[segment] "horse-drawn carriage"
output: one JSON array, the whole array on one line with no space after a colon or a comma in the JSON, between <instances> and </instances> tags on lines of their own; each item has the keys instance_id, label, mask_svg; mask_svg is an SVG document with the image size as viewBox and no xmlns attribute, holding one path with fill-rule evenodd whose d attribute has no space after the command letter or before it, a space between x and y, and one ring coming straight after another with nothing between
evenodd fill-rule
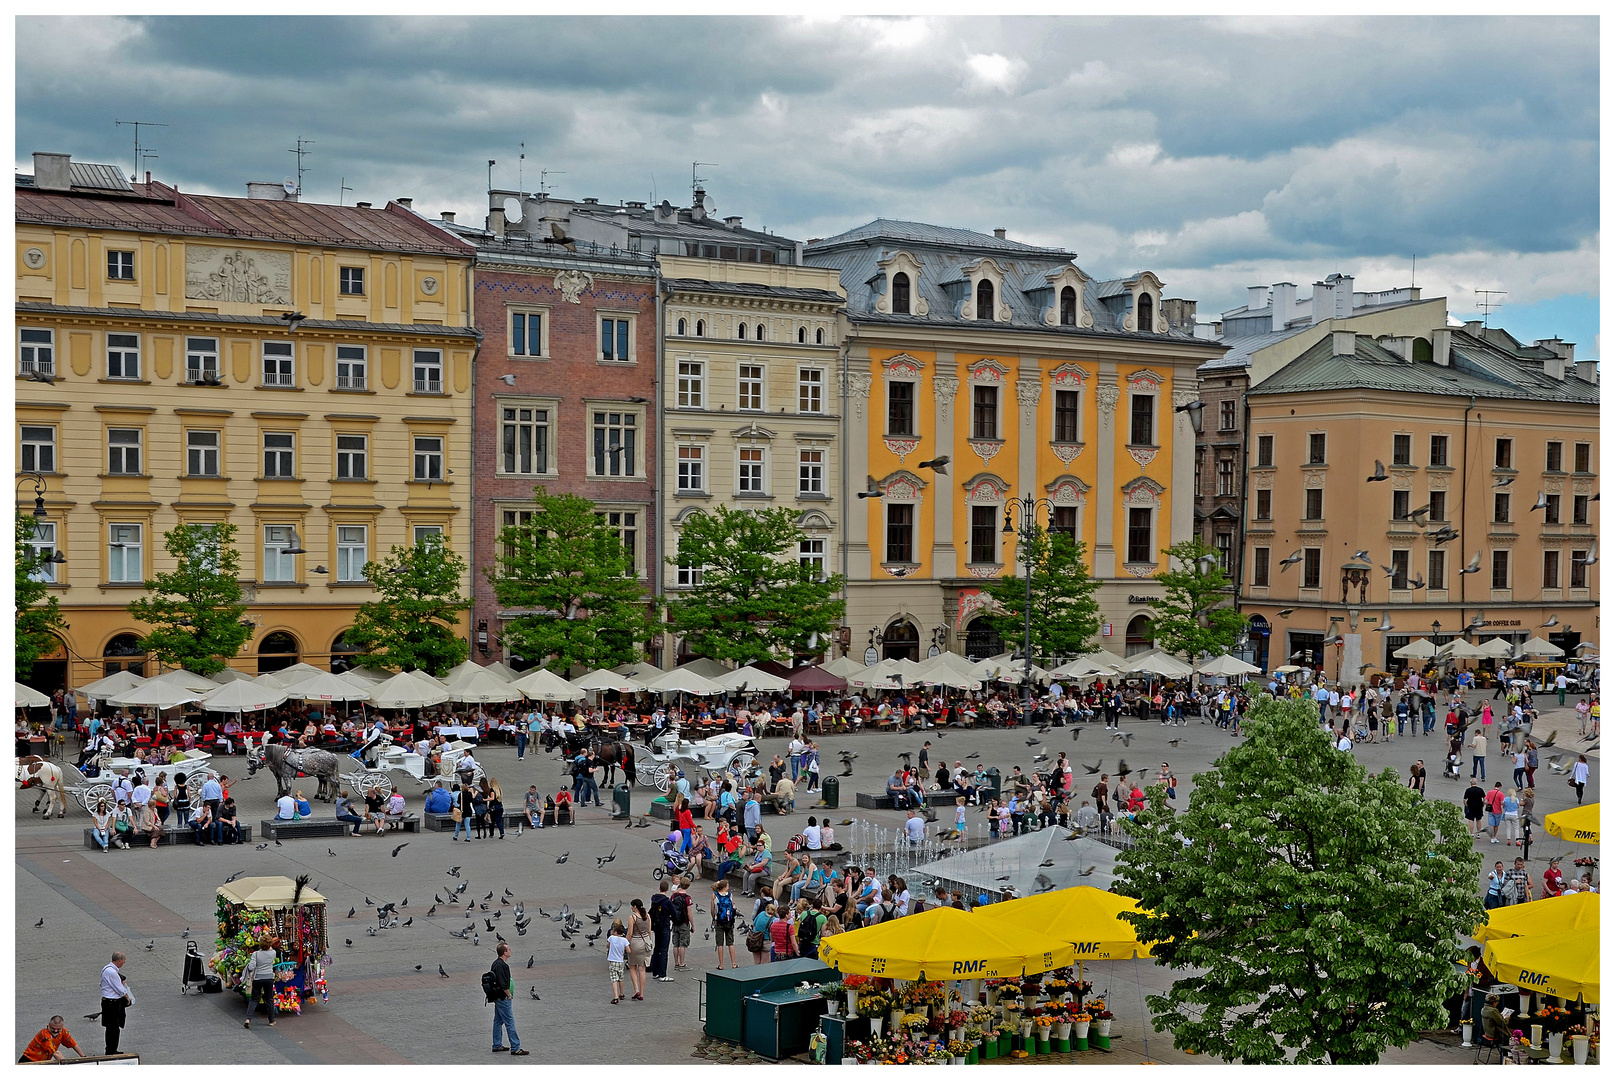
<instances>
[{"instance_id":1,"label":"horse-drawn carriage","mask_svg":"<svg viewBox=\"0 0 1615 1080\"><path fill-rule=\"evenodd\" d=\"M45 817L52 817L52 805L59 799L63 800L56 816L66 816L65 796L71 796L86 812L90 812L104 800L109 807L115 805L114 780L130 777L136 770L143 770L149 782L161 771L171 776L184 775L189 783L199 786L209 780L219 780L220 774L210 765L211 755L204 750L186 750L178 760L154 764L137 759L100 754L91 759L96 774L90 777L70 763L35 762L35 758L19 760L17 779L27 785L37 784L44 789L34 805L35 813L48 798Z\"/></svg>"},{"instance_id":2,"label":"horse-drawn carriage","mask_svg":"<svg viewBox=\"0 0 1615 1080\"><path fill-rule=\"evenodd\" d=\"M701 772L728 776L734 779L738 786L746 780L756 762L757 748L753 738L739 733L726 733L700 740L690 741L681 738L677 726L651 740L650 748L639 765L638 774L641 783L656 788L664 794L673 788L680 771L699 777Z\"/></svg>"},{"instance_id":3,"label":"horse-drawn carriage","mask_svg":"<svg viewBox=\"0 0 1615 1080\"><path fill-rule=\"evenodd\" d=\"M439 778L446 779L460 775L454 770L460 759L472 744L458 741L447 745L441 753L437 775L428 775L427 760L406 746L395 745L390 736L383 732L371 737L357 752L357 756L340 757L328 751L313 749L298 749L267 743L267 738L248 747L248 774L267 768L277 777L278 794L287 794L299 773L319 779L317 798L331 802L341 785L358 797L377 789L385 797L390 797L394 790L393 773L402 772L423 785ZM350 772L341 772L344 761L356 761L360 767ZM470 777L473 781L481 779L483 771L479 762Z\"/></svg>"}]
</instances>

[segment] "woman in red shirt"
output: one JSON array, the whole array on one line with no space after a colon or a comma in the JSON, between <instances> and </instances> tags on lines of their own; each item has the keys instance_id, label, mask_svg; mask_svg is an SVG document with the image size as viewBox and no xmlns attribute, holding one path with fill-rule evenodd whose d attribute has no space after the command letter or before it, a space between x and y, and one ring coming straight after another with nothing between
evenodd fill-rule
<instances>
[{"instance_id":1,"label":"woman in red shirt","mask_svg":"<svg viewBox=\"0 0 1615 1080\"><path fill-rule=\"evenodd\" d=\"M683 796L679 796L675 809L675 823L677 827L683 834L682 845L682 851L689 853L693 836L694 820L688 801Z\"/></svg>"}]
</instances>

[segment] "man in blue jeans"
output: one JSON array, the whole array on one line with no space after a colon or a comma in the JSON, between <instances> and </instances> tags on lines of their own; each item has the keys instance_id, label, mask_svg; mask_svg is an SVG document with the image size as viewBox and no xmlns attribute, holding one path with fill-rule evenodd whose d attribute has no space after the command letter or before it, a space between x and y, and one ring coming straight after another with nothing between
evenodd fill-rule
<instances>
[{"instance_id":1,"label":"man in blue jeans","mask_svg":"<svg viewBox=\"0 0 1615 1080\"><path fill-rule=\"evenodd\" d=\"M500 996L493 1001L495 1010L492 1031L492 1052L496 1053L508 1051L514 1056L529 1055L528 1051L522 1049L513 1018L513 977L506 959L511 951L508 943L500 943L496 951L496 958L491 967L495 986L500 988ZM502 1045L501 1030L508 1036L509 1046Z\"/></svg>"}]
</instances>

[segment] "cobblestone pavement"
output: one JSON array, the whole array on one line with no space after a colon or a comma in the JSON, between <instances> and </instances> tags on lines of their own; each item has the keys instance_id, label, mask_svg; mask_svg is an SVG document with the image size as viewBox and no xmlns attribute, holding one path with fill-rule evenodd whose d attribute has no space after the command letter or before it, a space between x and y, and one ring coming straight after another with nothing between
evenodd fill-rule
<instances>
[{"instance_id":1,"label":"cobblestone pavement","mask_svg":"<svg viewBox=\"0 0 1615 1080\"><path fill-rule=\"evenodd\" d=\"M51 1014L60 1012L86 1046L99 1046L102 1034L82 1016L98 1008L98 971L114 949L124 950L136 999L122 1043L150 1063L383 1063L464 1061L488 1054L491 1011L481 1000L479 977L493 959L493 935L482 930L480 948L448 935L471 922L463 903L426 917L434 896L457 882L444 871L459 864L469 899L508 888L534 913L568 904L577 912L652 894L658 829L626 829L603 809L580 809L578 826L466 843L435 833L414 834L396 859L389 852L402 838L300 839L259 851L253 846L88 851L81 840L89 819L75 804L66 822L43 822L30 812L32 793L16 800L16 1052ZM528 1047L549 1062L687 1063L701 1038L699 980L716 960L698 932L689 966L673 983L649 982L646 1001L611 1006L603 948L561 940L556 925L537 917L525 938L514 935L509 910L494 926L513 943L517 1025ZM239 998L179 994L185 929L211 951L215 888L237 872L293 876L306 870L331 903L331 1001L276 1025L241 1029ZM1166 760L1180 778L1180 804L1192 790L1192 777L1234 741L1225 732L1192 719L1181 729L1129 722L1134 738L1126 749L1093 724L1073 744L1070 729L1053 729L1041 736L1015 731L853 735L820 740L827 763L844 747L858 754L853 778L843 778L837 821L856 817L896 828L901 814L853 810L857 791L880 791L901 750L915 751L930 736L933 760L962 759L973 753L1007 773L1015 763L1030 770L1034 751L1071 751L1073 758L1114 771L1118 757L1152 770ZM1167 1036L1138 1029L1144 995L1170 985L1172 973L1147 962L1128 962L1090 975L1119 1007L1115 1053L1086 1061L1205 1063L1176 1051ZM1440 780L1441 739L1407 738L1357 749L1368 767L1405 770L1419 756L1430 766L1429 796L1456 800L1467 782ZM558 759L534 752L519 762L512 747L494 746L478 754L517 804L530 783L552 792L562 781ZM272 816L273 780L262 774L233 788L244 821ZM367 935L365 899L407 902L413 926ZM1386 1062L1464 1063L1468 1057L1438 1040L1388 1052ZM1538 816L1574 805L1574 791L1545 769L1538 774ZM816 811L804 796L795 815L766 821L779 846ZM1537 730L1560 729L1559 746L1576 745L1574 712L1554 708ZM1578 848L1539 834L1530 868L1539 875L1548 856ZM1598 800L1600 764L1595 750L1588 803ZM634 814L643 813L651 791L634 789ZM238 757L221 762L224 773L246 775ZM772 738L762 743L764 761L785 746ZM595 860L616 847L617 859L597 870ZM696 902L708 908L710 893L697 885ZM1480 840L1482 852L1508 851Z\"/></svg>"}]
</instances>

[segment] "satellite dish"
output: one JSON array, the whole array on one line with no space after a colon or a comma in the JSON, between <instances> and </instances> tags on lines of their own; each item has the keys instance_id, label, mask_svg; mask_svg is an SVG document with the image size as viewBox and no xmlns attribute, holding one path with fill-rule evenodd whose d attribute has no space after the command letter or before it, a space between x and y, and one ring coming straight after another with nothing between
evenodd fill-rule
<instances>
[{"instance_id":1,"label":"satellite dish","mask_svg":"<svg viewBox=\"0 0 1615 1080\"><path fill-rule=\"evenodd\" d=\"M283 189L289 194L295 194L297 189L297 185L295 181L292 177L288 176L283 181Z\"/></svg>"},{"instance_id":2,"label":"satellite dish","mask_svg":"<svg viewBox=\"0 0 1615 1080\"><path fill-rule=\"evenodd\" d=\"M518 223L522 220L522 209L520 201L512 197L508 197L504 200L503 207L507 222Z\"/></svg>"},{"instance_id":3,"label":"satellite dish","mask_svg":"<svg viewBox=\"0 0 1615 1080\"><path fill-rule=\"evenodd\" d=\"M703 196L701 200L701 206L704 212L709 216L713 215L716 209L714 200L709 196Z\"/></svg>"},{"instance_id":4,"label":"satellite dish","mask_svg":"<svg viewBox=\"0 0 1615 1080\"><path fill-rule=\"evenodd\" d=\"M671 202L665 199L660 203L659 210L660 214L665 217L669 216L673 214L673 208Z\"/></svg>"}]
</instances>

